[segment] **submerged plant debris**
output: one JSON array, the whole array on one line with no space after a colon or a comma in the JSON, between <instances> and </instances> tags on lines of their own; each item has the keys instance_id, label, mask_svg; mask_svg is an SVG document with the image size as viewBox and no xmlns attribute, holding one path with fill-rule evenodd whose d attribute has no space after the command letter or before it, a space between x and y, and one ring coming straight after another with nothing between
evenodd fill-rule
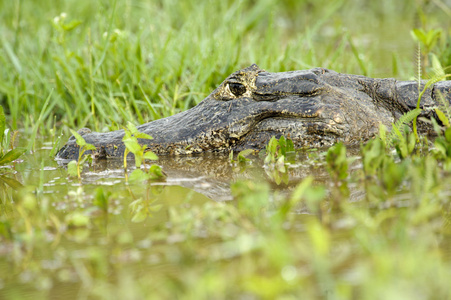
<instances>
[{"instance_id":1,"label":"submerged plant debris","mask_svg":"<svg viewBox=\"0 0 451 300\"><path fill-rule=\"evenodd\" d=\"M0 1L0 299L414 299L450 299L451 255L451 115L448 102L436 106L435 136L420 136L411 127L419 111L404 115L392 128L381 127L379 137L354 149L338 143L329 149L293 149L288 137L272 138L265 151L167 157L145 152L136 139L151 136L139 136L134 125L168 116L194 106L230 72L253 62L277 72L321 66L345 73L419 80L449 79L451 60L451 13L445 1L322 1L124 1L41 1ZM127 151L135 160L90 160L87 155L68 166L61 166L52 157L72 130L84 127L104 131L127 128ZM80 146L89 152L80 135Z\"/></svg>"}]
</instances>

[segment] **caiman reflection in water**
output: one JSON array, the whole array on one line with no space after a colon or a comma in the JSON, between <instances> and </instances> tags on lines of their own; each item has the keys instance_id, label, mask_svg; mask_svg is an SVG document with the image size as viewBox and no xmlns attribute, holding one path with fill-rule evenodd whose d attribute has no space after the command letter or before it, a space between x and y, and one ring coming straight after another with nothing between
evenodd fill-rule
<instances>
[{"instance_id":1,"label":"caiman reflection in water","mask_svg":"<svg viewBox=\"0 0 451 300\"><path fill-rule=\"evenodd\" d=\"M272 173L276 171L264 166L263 158L256 155L246 164L231 163L228 155L220 153L205 153L196 155L182 156L161 156L158 161L152 162L161 166L167 177L164 181L148 183L154 185L176 185L191 189L206 196L211 199L217 201L223 201L232 200L230 187L231 183L240 180L248 180L268 182L274 190L279 190L283 193L290 191L296 184L306 177L310 175L314 176L316 181L321 182L325 182L329 180L329 176L323 163L318 162L319 151L311 152L301 151L296 153L296 163L285 165L285 173L279 175L287 179L279 183L276 183ZM103 171L108 170L117 170L114 176L118 175L123 176L123 159L110 159L108 160L98 160L93 163L93 171L83 177L84 183L93 183L98 177L96 174L102 174L100 177L107 177ZM131 160L128 165L134 165ZM354 152L358 152L356 148Z\"/></svg>"}]
</instances>

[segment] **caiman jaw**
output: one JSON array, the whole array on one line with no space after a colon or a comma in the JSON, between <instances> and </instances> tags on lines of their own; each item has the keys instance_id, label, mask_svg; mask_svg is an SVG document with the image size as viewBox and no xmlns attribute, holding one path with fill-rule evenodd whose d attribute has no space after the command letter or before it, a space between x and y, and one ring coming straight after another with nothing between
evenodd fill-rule
<instances>
[{"instance_id":1,"label":"caiman jaw","mask_svg":"<svg viewBox=\"0 0 451 300\"><path fill-rule=\"evenodd\" d=\"M294 107L292 100L286 99L282 99L277 101L279 103L274 102L260 101L248 106L248 115L243 117L236 117L230 120L228 127L229 136L236 139L239 139L248 134L258 124L267 121L268 119L289 120L298 120L319 121L323 118L320 117L321 109L310 107ZM294 110L290 110L290 106L293 106Z\"/></svg>"}]
</instances>

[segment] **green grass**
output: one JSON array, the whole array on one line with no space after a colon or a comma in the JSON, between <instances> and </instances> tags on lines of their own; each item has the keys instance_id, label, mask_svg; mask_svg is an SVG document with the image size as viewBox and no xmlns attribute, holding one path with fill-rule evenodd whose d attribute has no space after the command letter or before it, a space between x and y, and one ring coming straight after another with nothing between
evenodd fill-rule
<instances>
[{"instance_id":1,"label":"green grass","mask_svg":"<svg viewBox=\"0 0 451 300\"><path fill-rule=\"evenodd\" d=\"M106 1L16 1L0 1L0 103L6 114L6 127L20 131L16 140L34 151L21 157L26 161L0 170L0 296L7 299L61 299L237 299L450 299L451 207L451 129L447 128L432 143L403 129L411 118L407 115L391 134L381 130L381 138L353 150L339 144L325 152L316 149L280 156L283 142L273 143L266 160L243 155L239 158L174 158L166 166L179 163L178 172L202 170L202 175L219 180L219 188L232 179L233 202L219 203L187 188L129 180L123 171L97 165L85 167L80 179L71 177L48 156L62 131L67 139L70 129L89 127L95 131L106 131L153 120L185 110L200 102L231 72L254 63L272 72L323 66L340 72L404 79L425 78L435 76L434 67L440 66L438 76L448 73L451 62L451 12L438 6L442 1L314 1L138 1L128 0ZM441 103L442 117L450 119L448 106ZM428 42L428 33L437 40ZM417 56L418 42L422 52Z\"/></svg>"}]
</instances>

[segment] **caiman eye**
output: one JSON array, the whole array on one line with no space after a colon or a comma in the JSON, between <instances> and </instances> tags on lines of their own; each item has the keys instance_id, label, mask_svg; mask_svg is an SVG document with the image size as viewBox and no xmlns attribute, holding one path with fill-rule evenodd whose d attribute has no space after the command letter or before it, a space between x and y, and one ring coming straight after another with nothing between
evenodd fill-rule
<instances>
[{"instance_id":1,"label":"caiman eye","mask_svg":"<svg viewBox=\"0 0 451 300\"><path fill-rule=\"evenodd\" d=\"M243 84L239 83L235 83L231 82L232 83L228 83L230 91L237 97L241 96L242 95L246 92L246 88Z\"/></svg>"}]
</instances>

